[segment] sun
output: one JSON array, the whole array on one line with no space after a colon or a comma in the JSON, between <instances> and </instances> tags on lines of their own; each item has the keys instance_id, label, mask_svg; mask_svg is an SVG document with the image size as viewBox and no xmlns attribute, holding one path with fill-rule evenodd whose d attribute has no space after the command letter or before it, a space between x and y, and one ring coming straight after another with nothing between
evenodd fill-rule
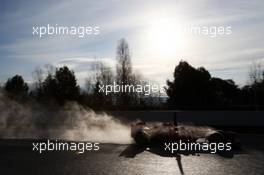
<instances>
[{"instance_id":1,"label":"sun","mask_svg":"<svg viewBox=\"0 0 264 175\"><path fill-rule=\"evenodd\" d=\"M146 31L147 45L150 52L157 56L170 57L171 57L175 56L177 52L185 47L186 41L185 34L181 27L183 27L181 22L175 18L173 18L158 16L160 17L153 17L153 19L149 21Z\"/></svg>"}]
</instances>

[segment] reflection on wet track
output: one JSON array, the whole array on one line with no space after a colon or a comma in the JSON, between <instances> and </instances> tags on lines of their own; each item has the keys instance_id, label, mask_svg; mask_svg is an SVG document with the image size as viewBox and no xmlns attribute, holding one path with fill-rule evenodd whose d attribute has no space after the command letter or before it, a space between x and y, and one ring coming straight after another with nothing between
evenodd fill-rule
<instances>
[{"instance_id":1,"label":"reflection on wet track","mask_svg":"<svg viewBox=\"0 0 264 175\"><path fill-rule=\"evenodd\" d=\"M154 154L147 150L136 153L133 153L124 155L124 150L126 150L129 145L102 144L99 152L87 152L83 154L79 154L72 152L51 152L40 154L36 152L32 152L32 149L27 142L23 143L17 140L9 141L1 140L0 148L0 164L1 174L24 174L28 175L33 174L70 174L74 175L79 174L83 175L92 174L135 175L133 174L151 175L156 174L160 175L175 174L181 174L175 157L165 157ZM210 174L254 174L252 175L264 174L263 164L264 160L264 150L256 147L246 146L243 151L236 154L231 158L228 158L217 155L209 154L200 154L199 156L187 155L181 155L181 162L184 174L199 174L203 175Z\"/></svg>"}]
</instances>

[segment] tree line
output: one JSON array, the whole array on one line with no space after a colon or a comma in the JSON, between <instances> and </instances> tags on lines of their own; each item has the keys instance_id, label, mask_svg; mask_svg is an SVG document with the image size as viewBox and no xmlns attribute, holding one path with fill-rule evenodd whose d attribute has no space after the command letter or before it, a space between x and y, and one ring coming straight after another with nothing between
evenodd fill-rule
<instances>
[{"instance_id":1,"label":"tree line","mask_svg":"<svg viewBox=\"0 0 264 175\"><path fill-rule=\"evenodd\" d=\"M16 75L8 79L4 84L2 91L10 99L25 103L26 102L36 102L47 107L56 108L63 105L69 101L74 101L80 104L97 110L104 109L112 110L133 109L149 109L158 107L158 105L151 102L155 94L151 94L148 98L144 97L143 93L129 92L110 93L106 94L100 91L100 85L112 85L114 81L118 84L139 85L147 84L146 83L139 74L133 71L129 47L125 39L121 39L118 44L117 48L116 57L117 62L116 67L116 73L109 66L102 62L98 61L93 63L94 70L87 79L85 87L80 89L74 71L69 69L67 66L58 67L54 67L51 65L46 65L42 68L37 68L33 73L33 87L30 88L21 75Z\"/></svg>"},{"instance_id":2,"label":"tree line","mask_svg":"<svg viewBox=\"0 0 264 175\"><path fill-rule=\"evenodd\" d=\"M180 62L175 68L173 76L175 78L171 81L167 80L166 92L169 98L167 102L168 108L172 109L193 110L217 110L221 109L228 110L264 110L264 72L260 65L255 63L252 67L249 75L251 83L240 88L235 83L232 79L225 80L220 78L212 77L209 72L203 67L195 68L191 66L191 65L184 61L180 61Z\"/></svg>"},{"instance_id":3,"label":"tree line","mask_svg":"<svg viewBox=\"0 0 264 175\"><path fill-rule=\"evenodd\" d=\"M127 92L111 93L107 95L99 90L101 85L112 84L115 82L118 84L143 85L147 83L140 75L133 70L129 47L125 39L121 39L118 44L117 48L116 57L117 63L115 72L108 66L101 62L94 63L94 73L87 78L85 88L81 88L78 84L74 71L69 69L67 66L57 67L47 65L42 68L38 68L33 72L34 86L30 88L21 75L16 75L8 79L1 88L5 95L11 99L22 103L31 102L37 103L52 108L56 108L63 105L69 101L75 101L82 105L87 106L96 110L105 110L162 109L185 110L264 110L264 72L261 66L256 64L252 68L249 75L251 83L242 87L238 87L232 79L225 80L220 78L212 77L209 72L203 67L195 68L185 61L181 61L176 66L173 75L173 80L167 80L167 87L164 86L167 97L166 101L162 100L159 94L152 94L146 97L143 93Z\"/></svg>"}]
</instances>

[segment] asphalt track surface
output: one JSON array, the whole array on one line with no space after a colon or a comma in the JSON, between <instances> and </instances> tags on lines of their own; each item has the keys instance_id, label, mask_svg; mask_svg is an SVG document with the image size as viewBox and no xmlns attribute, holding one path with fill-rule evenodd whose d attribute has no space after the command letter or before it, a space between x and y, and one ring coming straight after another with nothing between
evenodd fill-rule
<instances>
[{"instance_id":1,"label":"asphalt track surface","mask_svg":"<svg viewBox=\"0 0 264 175\"><path fill-rule=\"evenodd\" d=\"M132 145L100 144L100 150L98 151L86 152L82 154L72 151L57 151L47 152L40 154L36 151L32 151L32 140L18 140L2 139L0 142L0 174L7 175L48 175L61 175L65 174L74 175L104 174L117 175L135 175L133 174L142 175L181 174L175 157L165 157L151 152L147 150L139 152L136 154L129 153L128 149ZM242 150L236 151L232 157L225 157L213 154L185 155L181 155L181 163L184 174L193 174L210 175L214 174L221 175L227 174L238 175L245 174L260 175L264 174L264 166L263 168L264 157L263 136L257 136L247 135L239 137L242 145Z\"/></svg>"}]
</instances>

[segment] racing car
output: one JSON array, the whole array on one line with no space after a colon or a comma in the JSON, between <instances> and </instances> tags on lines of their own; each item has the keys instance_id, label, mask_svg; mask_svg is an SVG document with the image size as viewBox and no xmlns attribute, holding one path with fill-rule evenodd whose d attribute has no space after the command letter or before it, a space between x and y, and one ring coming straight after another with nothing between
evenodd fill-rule
<instances>
[{"instance_id":1,"label":"racing car","mask_svg":"<svg viewBox=\"0 0 264 175\"><path fill-rule=\"evenodd\" d=\"M211 127L204 126L182 125L176 125L172 123L147 124L141 121L131 124L131 136L134 140L136 144L141 145L149 146L150 145L156 145L160 143L169 142L176 142L180 140L184 142L199 142L218 143L222 142L224 143L229 142L234 143L235 137L235 133L221 130L218 130Z\"/></svg>"}]
</instances>

